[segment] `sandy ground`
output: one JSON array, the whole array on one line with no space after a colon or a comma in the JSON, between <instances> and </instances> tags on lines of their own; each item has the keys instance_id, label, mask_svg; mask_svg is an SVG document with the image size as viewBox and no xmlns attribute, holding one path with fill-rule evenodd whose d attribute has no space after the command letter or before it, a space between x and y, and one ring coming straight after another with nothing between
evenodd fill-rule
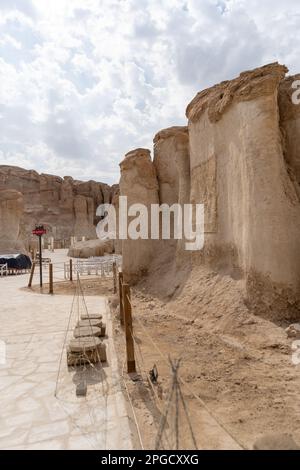
<instances>
[{"instance_id":1,"label":"sandy ground","mask_svg":"<svg viewBox=\"0 0 300 470\"><path fill-rule=\"evenodd\" d=\"M24 289L28 281L28 275L18 275L0 279L1 308L0 313L0 340L6 344L6 361L0 364L0 386L1 398L0 421L0 449L131 449L131 435L125 401L122 394L120 378L112 336L111 320L105 297L97 295L95 291L85 299L90 313L102 312L107 325L107 343L108 362L89 376L87 397L77 398L75 392L75 385L83 379L80 373L67 370L65 350L63 354L61 368L59 365L73 298L69 292L51 296L40 293L38 289L28 290ZM66 258L66 250L57 250L53 253L44 253L61 265ZM71 327L76 318L71 317ZM38 283L38 275L33 282ZM57 382L56 398L54 395ZM45 282L47 275L45 269Z\"/></svg>"},{"instance_id":2,"label":"sandy ground","mask_svg":"<svg viewBox=\"0 0 300 470\"><path fill-rule=\"evenodd\" d=\"M300 367L292 364L292 340L288 339L284 329L288 323L276 324L253 315L248 309L243 300L240 281L235 281L229 276L221 276L202 267L188 274L184 282L164 283L164 275L151 277L132 290L133 319L137 366L142 380L127 380L145 447L154 448L162 412L167 404L171 378L168 356L181 359L180 376L184 382L182 389L198 449L223 449L252 448L256 439L268 433L288 433L293 435L296 442L300 444L300 422L299 407ZM179 405L179 448L194 448L186 417ZM175 446L176 431L174 417L174 402L165 439L159 445L166 448ZM115 310L114 328L119 348L124 350L124 333L119 324L117 310ZM159 372L158 384L154 385L154 393L148 383L149 372L155 363Z\"/></svg>"}]
</instances>

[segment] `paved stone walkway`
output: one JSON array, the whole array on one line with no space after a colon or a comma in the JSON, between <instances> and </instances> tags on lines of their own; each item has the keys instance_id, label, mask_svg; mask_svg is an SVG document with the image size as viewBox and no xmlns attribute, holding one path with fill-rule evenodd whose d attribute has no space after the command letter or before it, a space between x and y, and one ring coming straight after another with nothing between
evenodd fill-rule
<instances>
[{"instance_id":1,"label":"paved stone walkway","mask_svg":"<svg viewBox=\"0 0 300 470\"><path fill-rule=\"evenodd\" d=\"M0 341L6 342L6 364L0 364L0 449L132 449L131 437L125 403L121 390L115 350L112 339L112 327L105 298L97 296L86 296L87 307L91 313L102 313L107 325L107 340L108 364L96 373L96 381L91 380L86 397L76 397L75 391L76 385L80 379L75 373L67 371L65 351L62 357L62 365L59 370L59 362L64 340L73 297L63 295L51 296L20 290L28 283L28 275L0 278ZM65 251L58 249L56 253L44 253L54 261L65 259ZM53 395L58 377L57 397Z\"/></svg>"}]
</instances>

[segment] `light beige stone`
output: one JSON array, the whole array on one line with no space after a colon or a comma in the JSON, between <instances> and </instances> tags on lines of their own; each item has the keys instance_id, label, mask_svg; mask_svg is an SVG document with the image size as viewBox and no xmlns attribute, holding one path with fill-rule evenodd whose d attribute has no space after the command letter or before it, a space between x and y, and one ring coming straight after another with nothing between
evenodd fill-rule
<instances>
[{"instance_id":1,"label":"light beige stone","mask_svg":"<svg viewBox=\"0 0 300 470\"><path fill-rule=\"evenodd\" d=\"M24 212L20 222L22 239L26 241L30 239L35 240L30 234L35 225L43 223L47 229L47 237L54 237L56 243L69 240L71 236L92 238L96 237L95 227L98 220L96 216L96 210L99 205L105 202L109 203L117 189L117 185L111 186L93 181L84 182L75 180L69 176L62 178L54 175L40 174L35 171L12 166L0 165L0 191L8 189L17 191L23 195L24 203Z\"/></svg>"},{"instance_id":2,"label":"light beige stone","mask_svg":"<svg viewBox=\"0 0 300 470\"><path fill-rule=\"evenodd\" d=\"M0 190L0 250L3 254L20 252L27 253L22 239L21 226L21 220L24 208L23 196L20 192L13 190Z\"/></svg>"},{"instance_id":3,"label":"light beige stone","mask_svg":"<svg viewBox=\"0 0 300 470\"><path fill-rule=\"evenodd\" d=\"M120 164L121 171L120 186L120 196L127 196L128 207L136 203L144 204L147 207L150 218L150 208L152 203L156 204L159 202L158 191L158 183L155 168L151 159L149 149L136 149L126 154L124 159ZM144 274L148 271L150 263L153 258L157 244L150 238L146 240L141 239L135 240L128 239L122 241L123 273L125 281L135 282ZM128 217L128 224L136 217Z\"/></svg>"},{"instance_id":4,"label":"light beige stone","mask_svg":"<svg viewBox=\"0 0 300 470\"><path fill-rule=\"evenodd\" d=\"M76 327L74 330L74 336L75 338L79 338L93 336L99 336L101 335L101 331L100 328L95 327L91 326L86 326L88 327Z\"/></svg>"},{"instance_id":5,"label":"light beige stone","mask_svg":"<svg viewBox=\"0 0 300 470\"><path fill-rule=\"evenodd\" d=\"M159 131L154 138L154 158L153 162L156 170L159 187L159 200L160 204L166 204L170 205L179 203L183 210L184 204L190 203L190 180L189 157L189 145L188 128L185 126L175 126ZM169 259L173 259L178 264L185 262L189 259L189 254L184 250L185 239L177 240L174 239L174 217L171 213L171 240L162 240L158 252L166 254L167 250Z\"/></svg>"},{"instance_id":6,"label":"light beige stone","mask_svg":"<svg viewBox=\"0 0 300 470\"><path fill-rule=\"evenodd\" d=\"M191 184L191 202L205 204L206 230L204 253L192 255L195 263L204 261L213 264L215 268L234 275L239 269L246 282L246 293L248 300L256 310L275 311L277 316L285 316L288 310L290 317L297 317L299 311L300 261L299 241L300 233L300 203L296 181L291 176L283 150L290 153L290 163L296 169L297 165L294 148L289 142L293 140L291 128L284 110L285 101L281 100L281 117L290 136L288 145L283 144L279 120L278 93L287 68L278 64L271 64L242 74L238 78L215 86L198 94L186 109L189 122Z\"/></svg>"},{"instance_id":7,"label":"light beige stone","mask_svg":"<svg viewBox=\"0 0 300 470\"><path fill-rule=\"evenodd\" d=\"M106 240L95 239L85 241L77 242L71 247L68 252L68 256L76 258L87 258L91 257L104 256L105 253L109 254L113 253L114 249L114 240Z\"/></svg>"}]
</instances>

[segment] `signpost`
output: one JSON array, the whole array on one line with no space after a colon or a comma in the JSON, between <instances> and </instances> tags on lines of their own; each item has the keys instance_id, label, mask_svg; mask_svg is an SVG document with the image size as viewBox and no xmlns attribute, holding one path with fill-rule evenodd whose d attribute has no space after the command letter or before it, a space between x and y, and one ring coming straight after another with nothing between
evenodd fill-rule
<instances>
[{"instance_id":1,"label":"signpost","mask_svg":"<svg viewBox=\"0 0 300 470\"><path fill-rule=\"evenodd\" d=\"M41 240L43 235L46 234L46 230L43 225L38 225L40 226L36 226L36 227L32 232L32 234L38 236L39 238L39 258L40 276L40 287L42 287L42 244Z\"/></svg>"}]
</instances>

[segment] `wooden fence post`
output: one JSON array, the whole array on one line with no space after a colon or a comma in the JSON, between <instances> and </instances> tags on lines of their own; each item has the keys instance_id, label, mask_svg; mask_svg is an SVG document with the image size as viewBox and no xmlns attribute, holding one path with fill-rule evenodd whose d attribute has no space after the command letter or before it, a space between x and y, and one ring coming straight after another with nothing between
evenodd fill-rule
<instances>
[{"instance_id":1,"label":"wooden fence post","mask_svg":"<svg viewBox=\"0 0 300 470\"><path fill-rule=\"evenodd\" d=\"M53 294L53 265L51 262L49 265L49 294Z\"/></svg>"},{"instance_id":2,"label":"wooden fence post","mask_svg":"<svg viewBox=\"0 0 300 470\"><path fill-rule=\"evenodd\" d=\"M70 281L73 281L73 261L71 258L69 262L70 268Z\"/></svg>"},{"instance_id":3,"label":"wooden fence post","mask_svg":"<svg viewBox=\"0 0 300 470\"><path fill-rule=\"evenodd\" d=\"M113 281L114 289L113 291L115 295L117 292L117 271L116 262L113 262L112 268L113 272Z\"/></svg>"},{"instance_id":4,"label":"wooden fence post","mask_svg":"<svg viewBox=\"0 0 300 470\"><path fill-rule=\"evenodd\" d=\"M126 342L127 367L127 372L132 373L136 372L135 358L134 351L134 346L132 326L132 315L130 297L130 289L129 284L123 283L123 293L124 311L124 315Z\"/></svg>"},{"instance_id":5,"label":"wooden fence post","mask_svg":"<svg viewBox=\"0 0 300 470\"><path fill-rule=\"evenodd\" d=\"M32 282L35 268L35 264L36 264L34 260L32 263L31 269L30 276L28 284L28 287L31 287L32 286Z\"/></svg>"},{"instance_id":6,"label":"wooden fence post","mask_svg":"<svg viewBox=\"0 0 300 470\"><path fill-rule=\"evenodd\" d=\"M124 314L123 297L123 288L122 290L123 282L123 274L121 271L119 274L119 297L120 315L120 319L121 325L124 325Z\"/></svg>"}]
</instances>

